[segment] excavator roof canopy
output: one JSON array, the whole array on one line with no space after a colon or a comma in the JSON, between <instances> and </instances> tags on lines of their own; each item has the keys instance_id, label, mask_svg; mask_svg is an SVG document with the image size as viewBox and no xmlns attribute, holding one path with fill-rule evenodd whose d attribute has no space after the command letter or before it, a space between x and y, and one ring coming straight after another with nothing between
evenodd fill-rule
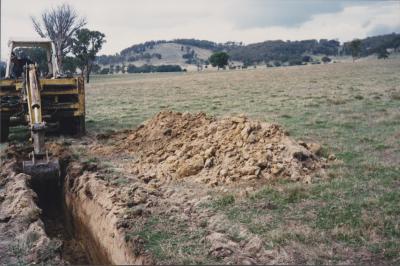
<instances>
[{"instance_id":1,"label":"excavator roof canopy","mask_svg":"<svg viewBox=\"0 0 400 266\"><path fill-rule=\"evenodd\" d=\"M6 77L9 78L11 69L11 53L14 48L42 48L46 50L47 54L47 59L50 73L52 73L53 78L59 76L59 67L56 58L56 52L54 43L49 39L42 38L40 39L13 38L12 38L8 42L9 49L9 53L7 59Z\"/></svg>"},{"instance_id":2,"label":"excavator roof canopy","mask_svg":"<svg viewBox=\"0 0 400 266\"><path fill-rule=\"evenodd\" d=\"M42 46L47 48L47 47L51 48L52 44L52 40L43 38L39 39L35 39L19 38L13 38L8 41L8 46L12 46L10 45L21 47L42 47Z\"/></svg>"}]
</instances>

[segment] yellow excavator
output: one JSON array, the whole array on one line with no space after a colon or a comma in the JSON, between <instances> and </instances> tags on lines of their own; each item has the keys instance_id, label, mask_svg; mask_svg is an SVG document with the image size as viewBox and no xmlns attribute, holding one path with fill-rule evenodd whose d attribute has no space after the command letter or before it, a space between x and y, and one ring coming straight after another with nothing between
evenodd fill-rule
<instances>
[{"instance_id":1,"label":"yellow excavator","mask_svg":"<svg viewBox=\"0 0 400 266\"><path fill-rule=\"evenodd\" d=\"M7 60L5 77L0 80L0 136L1 142L8 141L9 127L25 125L29 127L33 148L29 160L23 161L23 172L28 174L35 178L43 180L60 176L60 167L58 159L51 156L46 149L45 138L48 128L57 128L60 134L81 135L85 133L85 101L84 82L82 77L75 77L62 74L57 63L55 47L53 42L45 39L35 40L14 40L9 40L9 54ZM45 52L47 65L45 70L39 68L38 63L26 64L23 68L23 72L21 78L12 74L13 63L11 59L17 49L39 49Z\"/></svg>"}]
</instances>

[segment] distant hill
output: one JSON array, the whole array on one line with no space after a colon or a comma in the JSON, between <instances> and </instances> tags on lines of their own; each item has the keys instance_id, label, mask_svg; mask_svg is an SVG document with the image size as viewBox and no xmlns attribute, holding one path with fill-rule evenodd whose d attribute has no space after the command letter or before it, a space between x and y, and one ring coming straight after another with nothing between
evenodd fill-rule
<instances>
[{"instance_id":1,"label":"distant hill","mask_svg":"<svg viewBox=\"0 0 400 266\"><path fill-rule=\"evenodd\" d=\"M157 66L164 65L178 65L184 68L193 67L206 64L210 55L214 52L219 51L226 51L230 56L231 60L241 64L247 65L265 63L273 63L273 65L290 64L299 64L303 62L305 58L327 56L350 55L349 42L342 44L336 40L321 39L321 40L284 41L280 40L268 41L246 45L235 42L217 43L205 40L187 39L176 39L168 41L165 40L153 41L133 45L123 50L118 54L114 55L105 55L97 57L97 63L103 66L112 65L123 65L127 66L132 65L136 66L151 65ZM369 37L362 40L362 49L361 56L367 56L376 53L381 49L398 49L400 45L400 34L393 33L391 34Z\"/></svg>"},{"instance_id":2,"label":"distant hill","mask_svg":"<svg viewBox=\"0 0 400 266\"><path fill-rule=\"evenodd\" d=\"M301 62L304 56L313 56L317 55L328 56L351 55L351 50L349 47L350 42L347 42L342 45L336 40L331 40L323 39L319 40L314 40L292 41L283 41L279 40L275 41L267 41L260 43L250 44L245 46L237 47L229 51L230 58L233 60L241 61L246 64L250 64L273 61L286 62ZM368 56L376 53L383 49L398 49L400 46L400 34L393 33L391 34L369 37L361 40L361 56Z\"/></svg>"},{"instance_id":3,"label":"distant hill","mask_svg":"<svg viewBox=\"0 0 400 266\"><path fill-rule=\"evenodd\" d=\"M119 54L113 55L105 55L97 57L97 63L102 65L117 64L123 64L125 65L132 64L139 66L147 64L152 65L174 64L184 66L191 65L204 64L213 52L231 49L242 45L241 43L228 42L224 44L219 44L211 41L191 39L176 39L168 41L163 40L157 41L151 41L139 44L136 44L122 50Z\"/></svg>"}]
</instances>

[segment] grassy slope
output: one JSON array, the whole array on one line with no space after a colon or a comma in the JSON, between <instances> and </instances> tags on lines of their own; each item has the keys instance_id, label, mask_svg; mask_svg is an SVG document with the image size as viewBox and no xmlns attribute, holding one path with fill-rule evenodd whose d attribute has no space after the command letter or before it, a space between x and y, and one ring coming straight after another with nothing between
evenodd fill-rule
<instances>
[{"instance_id":1,"label":"grassy slope","mask_svg":"<svg viewBox=\"0 0 400 266\"><path fill-rule=\"evenodd\" d=\"M164 43L155 45L152 49L147 48L144 53L151 53L149 54L157 53L161 54L163 58L159 59L153 58L147 61L145 60L141 60L130 62L125 62L126 65L131 64L135 64L133 65L140 66L146 64L157 65L174 64L178 64L184 66L188 65L184 62L187 60L182 57L186 52L186 48L182 51L181 49L182 45L176 43ZM194 50L197 55L199 59L207 60L212 53L212 51L206 49L200 48L193 46L188 46L193 50ZM137 53L132 55L138 55ZM187 45L183 45L185 47ZM195 67L195 65L192 66Z\"/></svg>"},{"instance_id":2,"label":"grassy slope","mask_svg":"<svg viewBox=\"0 0 400 266\"><path fill-rule=\"evenodd\" d=\"M253 232L263 236L268 249L278 246L296 251L309 261L318 262L377 260L398 261L400 250L400 89L400 60L389 60L274 69L223 72L217 73L154 74L116 77L105 79L95 79L87 90L88 112L88 127L90 131L127 128L135 126L164 108L193 112L202 111L217 115L245 113L253 117L283 124L296 139L315 140L322 143L326 154L334 153L345 162L329 169L330 180L318 181L311 185L301 185L289 183L278 183L269 185L245 200L238 201L219 199L212 207L228 216L232 222L244 224ZM264 202L270 202L274 208L260 208Z\"/></svg>"}]
</instances>

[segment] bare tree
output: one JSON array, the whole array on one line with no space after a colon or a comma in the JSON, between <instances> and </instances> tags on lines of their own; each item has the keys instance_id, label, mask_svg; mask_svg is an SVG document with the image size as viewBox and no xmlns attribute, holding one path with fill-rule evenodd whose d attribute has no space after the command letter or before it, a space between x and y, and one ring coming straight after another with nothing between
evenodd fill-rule
<instances>
[{"instance_id":1,"label":"bare tree","mask_svg":"<svg viewBox=\"0 0 400 266\"><path fill-rule=\"evenodd\" d=\"M55 44L57 60L60 67L62 68L62 61L64 56L70 51L72 43L72 37L75 32L82 27L87 23L85 18L79 18L74 8L67 4L64 4L52 9L44 11L41 16L41 21L35 18L36 17L31 17L34 27L37 33L43 38L47 37L52 40Z\"/></svg>"}]
</instances>

